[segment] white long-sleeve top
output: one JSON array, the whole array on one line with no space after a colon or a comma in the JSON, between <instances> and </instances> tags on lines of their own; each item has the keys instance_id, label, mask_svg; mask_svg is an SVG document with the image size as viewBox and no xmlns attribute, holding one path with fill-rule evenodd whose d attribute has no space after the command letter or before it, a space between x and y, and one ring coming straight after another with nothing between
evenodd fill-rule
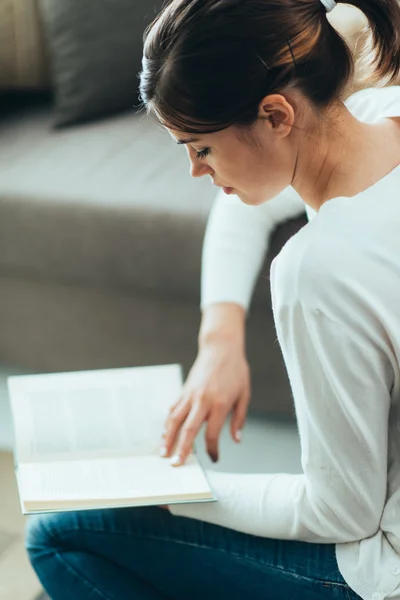
<instances>
[{"instance_id":1,"label":"white long-sleeve top","mask_svg":"<svg viewBox=\"0 0 400 600\"><path fill-rule=\"evenodd\" d=\"M271 289L275 324L292 389L301 444L302 474L232 474L207 471L210 483L219 501L213 504L171 505L171 513L216 524L256 536L316 543L335 543L339 569L349 586L364 600L400 599L400 180L400 165L378 183L353 198L336 198L325 203L309 223L287 242L271 267ZM291 192L285 193L259 208L234 205L219 198L209 224L204 255L203 307L213 302L230 301L248 307L255 279L262 262L271 229L283 220L301 213L305 205ZM400 87L360 91L345 103L360 120L373 123L385 117L400 116Z\"/></svg>"}]
</instances>

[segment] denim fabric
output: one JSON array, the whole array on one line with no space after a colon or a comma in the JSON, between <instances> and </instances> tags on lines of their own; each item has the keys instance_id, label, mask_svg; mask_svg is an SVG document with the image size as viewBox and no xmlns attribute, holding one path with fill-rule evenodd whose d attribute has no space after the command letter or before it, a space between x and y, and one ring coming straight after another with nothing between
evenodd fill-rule
<instances>
[{"instance_id":1,"label":"denim fabric","mask_svg":"<svg viewBox=\"0 0 400 600\"><path fill-rule=\"evenodd\" d=\"M250 597L254 600L355 600L359 597L347 586L338 569L334 545L284 541L255 537L198 521L172 516L169 512L158 508L130 508L59 513L33 516L28 520L26 546L33 567L52 600L209 600L226 598L237 600Z\"/></svg>"}]
</instances>

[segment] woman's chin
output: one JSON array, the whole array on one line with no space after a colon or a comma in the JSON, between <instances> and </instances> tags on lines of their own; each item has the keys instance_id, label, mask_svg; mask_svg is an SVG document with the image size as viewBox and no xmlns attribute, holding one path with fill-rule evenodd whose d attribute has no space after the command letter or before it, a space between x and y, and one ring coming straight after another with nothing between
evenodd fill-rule
<instances>
[{"instance_id":1,"label":"woman's chin","mask_svg":"<svg viewBox=\"0 0 400 600\"><path fill-rule=\"evenodd\" d=\"M262 196L253 193L253 194L240 191L235 188L224 188L224 192L230 195L232 194L237 196L244 204L251 206L257 206L265 203L265 198Z\"/></svg>"},{"instance_id":2,"label":"woman's chin","mask_svg":"<svg viewBox=\"0 0 400 600\"><path fill-rule=\"evenodd\" d=\"M234 193L238 196L243 203L250 206L257 206L263 203L265 201L258 198L245 193L235 191Z\"/></svg>"}]
</instances>

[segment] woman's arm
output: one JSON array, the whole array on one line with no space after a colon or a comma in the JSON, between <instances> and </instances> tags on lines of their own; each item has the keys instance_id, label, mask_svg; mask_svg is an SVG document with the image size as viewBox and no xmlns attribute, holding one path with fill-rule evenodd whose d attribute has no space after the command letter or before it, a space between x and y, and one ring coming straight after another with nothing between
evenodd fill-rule
<instances>
[{"instance_id":1,"label":"woman's arm","mask_svg":"<svg viewBox=\"0 0 400 600\"><path fill-rule=\"evenodd\" d=\"M237 197L227 199L225 195L219 195L210 216L204 244L202 282L202 320L198 338L199 353L185 383L180 397L171 409L166 425L162 451L164 456L169 456L177 440L175 465L184 464L203 421L207 421L206 437L208 452L215 461L218 457L218 441L221 429L228 415L232 411L231 430L233 440L240 441L240 431L244 424L251 392L249 370L245 354L245 335L246 315L256 278L260 270L272 230L281 222L304 211L304 204L294 191L289 190L257 209L242 204Z\"/></svg>"},{"instance_id":2,"label":"woman's arm","mask_svg":"<svg viewBox=\"0 0 400 600\"><path fill-rule=\"evenodd\" d=\"M219 193L210 214L204 239L202 263L202 286L201 307L203 312L212 305L220 303L233 303L239 305L248 311L257 278L262 266L272 233L277 226L292 218L299 216L305 212L305 205L294 189L289 187L274 199L258 207L247 206L236 196L226 196L223 192Z\"/></svg>"},{"instance_id":3,"label":"woman's arm","mask_svg":"<svg viewBox=\"0 0 400 600\"><path fill-rule=\"evenodd\" d=\"M386 497L387 474L388 420L390 405L386 367L375 346L367 347L341 329L340 324L299 306L287 313L278 332L294 394L301 441L303 474L232 474L207 471L210 484L219 502L211 504L170 505L172 514L201 520L256 536L320 543L346 543L374 535L378 529Z\"/></svg>"},{"instance_id":4,"label":"woman's arm","mask_svg":"<svg viewBox=\"0 0 400 600\"><path fill-rule=\"evenodd\" d=\"M365 265L354 262L354 272L346 272L343 280L337 281L350 254L345 249L341 255L335 244L331 254L311 252L305 257L296 245L292 245L274 261L271 275L276 327L294 397L302 452L303 474L228 474L208 471L209 480L219 502L213 504L170 506L173 514L202 520L257 536L321 543L346 543L371 536L377 532L386 497L387 483L388 422L391 401L390 392L393 381L389 346L386 353L376 341L381 337L374 327L379 327L372 314L369 322L364 310L360 319L363 302L355 298L352 285L358 269L365 269ZM301 284L302 302L296 297L296 290ZM292 268L297 262L302 272Z\"/></svg>"}]
</instances>

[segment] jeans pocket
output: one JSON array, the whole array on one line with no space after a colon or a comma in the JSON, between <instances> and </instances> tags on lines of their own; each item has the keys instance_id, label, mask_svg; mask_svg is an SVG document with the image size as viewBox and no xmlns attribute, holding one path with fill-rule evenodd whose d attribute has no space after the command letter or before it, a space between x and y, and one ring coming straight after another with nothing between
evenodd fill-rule
<instances>
[{"instance_id":1,"label":"jeans pocket","mask_svg":"<svg viewBox=\"0 0 400 600\"><path fill-rule=\"evenodd\" d=\"M323 589L327 591L326 596L336 600L362 600L346 583L342 584L337 582L324 582L322 585ZM330 591L330 596L328 595Z\"/></svg>"}]
</instances>

